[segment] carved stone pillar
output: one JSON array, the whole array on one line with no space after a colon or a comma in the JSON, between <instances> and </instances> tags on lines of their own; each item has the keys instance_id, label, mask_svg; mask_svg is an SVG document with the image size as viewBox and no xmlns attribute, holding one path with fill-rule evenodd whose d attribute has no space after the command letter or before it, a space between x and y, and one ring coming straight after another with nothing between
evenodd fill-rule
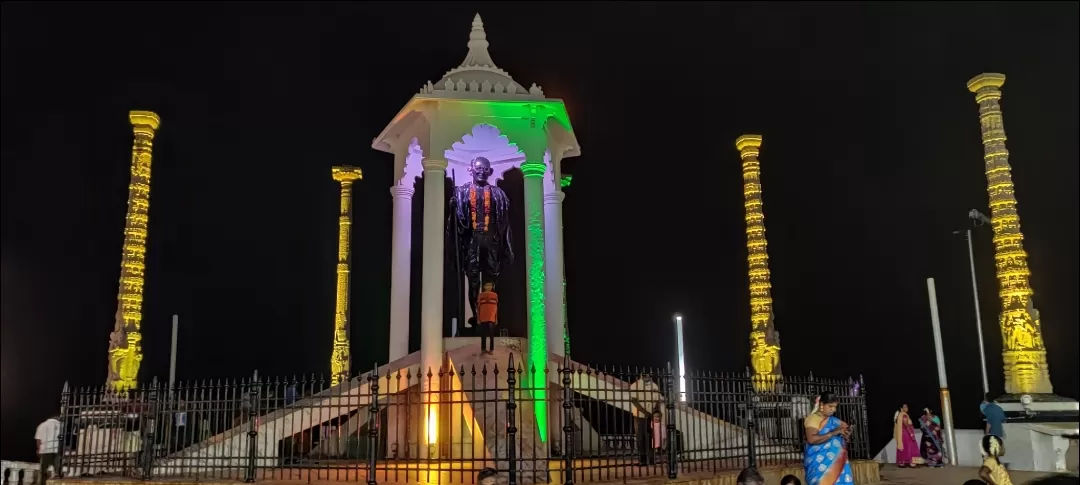
<instances>
[{"instance_id":1,"label":"carved stone pillar","mask_svg":"<svg viewBox=\"0 0 1080 485\"><path fill-rule=\"evenodd\" d=\"M748 256L751 317L751 359L756 387L765 388L781 374L780 363L780 348L773 322L773 305L764 220L760 174L760 164L758 157L762 139L761 135L743 135L736 140L736 147L741 156L744 185L744 199Z\"/></svg>"},{"instance_id":2,"label":"carved stone pillar","mask_svg":"<svg viewBox=\"0 0 1080 485\"><path fill-rule=\"evenodd\" d=\"M999 101L1001 97L1000 87L1005 83L1005 75L996 73L983 73L968 81L967 88L974 93L978 104L989 198L999 293L1002 303L1000 322L1003 340L1003 356L1006 394L1052 393L1045 347L1042 339L1040 316L1032 300L1033 291L1029 283L1030 271L1027 264L1010 167L1005 143L1006 138Z\"/></svg>"},{"instance_id":3,"label":"carved stone pillar","mask_svg":"<svg viewBox=\"0 0 1080 485\"><path fill-rule=\"evenodd\" d=\"M153 139L160 124L160 119L157 114L147 111L131 111L128 116L134 130L134 143L132 152L131 171L118 296L118 306L114 321L114 331L110 334L109 361L107 387L118 392L126 391L135 387L142 357L141 342L141 323L149 204Z\"/></svg>"},{"instance_id":4,"label":"carved stone pillar","mask_svg":"<svg viewBox=\"0 0 1080 485\"><path fill-rule=\"evenodd\" d=\"M332 177L341 185L339 216L338 254L336 268L336 288L334 332L331 361L331 382L334 386L350 376L350 312L349 297L351 262L350 256L352 199L352 186L355 180L362 179L362 173L359 168L348 166L332 167Z\"/></svg>"}]
</instances>

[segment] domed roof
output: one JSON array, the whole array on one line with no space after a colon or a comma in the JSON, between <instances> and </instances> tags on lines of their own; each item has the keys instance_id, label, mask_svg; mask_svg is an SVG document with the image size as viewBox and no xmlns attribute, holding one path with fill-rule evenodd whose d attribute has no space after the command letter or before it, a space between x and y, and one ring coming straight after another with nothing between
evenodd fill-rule
<instances>
[{"instance_id":1,"label":"domed roof","mask_svg":"<svg viewBox=\"0 0 1080 485\"><path fill-rule=\"evenodd\" d=\"M526 98L543 98L543 91L534 84L527 90L513 79L510 74L495 65L488 51L488 43L480 15L478 13L474 18L467 46L469 50L462 64L446 73L436 84L429 82L421 88L420 94L446 96L489 99Z\"/></svg>"}]
</instances>

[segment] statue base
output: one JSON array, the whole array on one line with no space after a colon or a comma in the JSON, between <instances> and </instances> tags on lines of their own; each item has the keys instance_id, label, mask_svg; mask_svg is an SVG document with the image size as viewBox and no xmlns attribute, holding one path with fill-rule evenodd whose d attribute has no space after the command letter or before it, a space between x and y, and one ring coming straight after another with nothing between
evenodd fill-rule
<instances>
[{"instance_id":1,"label":"statue base","mask_svg":"<svg viewBox=\"0 0 1080 485\"><path fill-rule=\"evenodd\" d=\"M1076 452L1077 437L1080 432L1080 404L1077 400L1052 394L1006 394L995 400L1005 412L1007 420L1004 426L1006 454L1003 459L1010 469L1028 471L1053 472L1068 472L1067 456Z\"/></svg>"},{"instance_id":2,"label":"statue base","mask_svg":"<svg viewBox=\"0 0 1080 485\"><path fill-rule=\"evenodd\" d=\"M1019 421L1054 422L1073 422L1080 421L1080 404L1077 400L1052 394L1005 394L995 400L1005 412L1010 422Z\"/></svg>"}]
</instances>

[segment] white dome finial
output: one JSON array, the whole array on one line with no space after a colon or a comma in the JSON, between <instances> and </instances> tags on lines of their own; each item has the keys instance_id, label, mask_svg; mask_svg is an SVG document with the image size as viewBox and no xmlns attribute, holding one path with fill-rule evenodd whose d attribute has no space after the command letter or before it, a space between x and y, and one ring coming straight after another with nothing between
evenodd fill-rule
<instances>
[{"instance_id":1,"label":"white dome finial","mask_svg":"<svg viewBox=\"0 0 1080 485\"><path fill-rule=\"evenodd\" d=\"M469 41L467 45L469 49L467 56L460 67L475 66L479 66L496 67L491 58L487 50L489 43L487 42L482 20L477 12L472 22L472 28L469 37Z\"/></svg>"}]
</instances>

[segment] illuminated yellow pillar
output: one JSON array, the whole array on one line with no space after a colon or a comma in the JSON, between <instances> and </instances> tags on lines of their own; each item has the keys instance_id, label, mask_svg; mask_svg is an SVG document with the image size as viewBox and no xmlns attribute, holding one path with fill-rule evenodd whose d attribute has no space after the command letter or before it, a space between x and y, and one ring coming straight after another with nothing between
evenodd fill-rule
<instances>
[{"instance_id":1,"label":"illuminated yellow pillar","mask_svg":"<svg viewBox=\"0 0 1080 485\"><path fill-rule=\"evenodd\" d=\"M362 178L362 173L359 168L348 166L332 167L332 177L341 184L338 247L338 259L336 267L336 292L333 347L331 361L331 378L334 385L349 377L350 369L349 286L350 262L351 212L352 185L354 181Z\"/></svg>"},{"instance_id":2,"label":"illuminated yellow pillar","mask_svg":"<svg viewBox=\"0 0 1080 485\"><path fill-rule=\"evenodd\" d=\"M978 103L992 225L994 236L996 271L1002 304L1000 319L1003 342L1003 354L1006 394L1052 393L1045 347L1042 338L1039 311L1034 307L1029 279L1030 273L1022 243L1023 239L1005 143L1006 138L999 101L1001 97L1000 87L1005 83L1005 75L996 73L982 73L967 82L968 89L973 92Z\"/></svg>"},{"instance_id":3,"label":"illuminated yellow pillar","mask_svg":"<svg viewBox=\"0 0 1080 485\"><path fill-rule=\"evenodd\" d=\"M107 386L116 391L125 391L135 387L140 363L142 359L141 340L141 322L151 174L151 164L153 139L160 124L160 119L157 114L147 111L130 111L129 117L134 133L128 200L118 297L118 306L114 322L114 330L110 335L109 362Z\"/></svg>"},{"instance_id":4,"label":"illuminated yellow pillar","mask_svg":"<svg viewBox=\"0 0 1080 485\"><path fill-rule=\"evenodd\" d=\"M751 352L751 362L754 372L755 386L761 389L781 375L780 362L780 347L773 324L773 318L770 277L762 203L760 175L760 164L758 157L762 139L761 135L743 135L736 140L736 147L742 159L742 171L744 182L744 199L748 255L750 300L752 329L750 334Z\"/></svg>"}]
</instances>

